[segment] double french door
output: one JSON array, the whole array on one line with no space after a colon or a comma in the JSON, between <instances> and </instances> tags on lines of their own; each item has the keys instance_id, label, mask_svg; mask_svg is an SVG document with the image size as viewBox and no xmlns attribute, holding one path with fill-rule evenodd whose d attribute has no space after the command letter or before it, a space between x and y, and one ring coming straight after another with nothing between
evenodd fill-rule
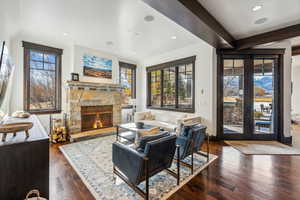
<instances>
[{"instance_id":1,"label":"double french door","mask_svg":"<svg viewBox=\"0 0 300 200\"><path fill-rule=\"evenodd\" d=\"M281 84L280 77L280 65L282 57L277 55L226 55L222 54L219 59L219 84L219 99L218 106L219 114L218 118L219 122L218 127L222 139L234 139L277 140L279 129L280 131L279 116L281 107L279 93Z\"/></svg>"}]
</instances>

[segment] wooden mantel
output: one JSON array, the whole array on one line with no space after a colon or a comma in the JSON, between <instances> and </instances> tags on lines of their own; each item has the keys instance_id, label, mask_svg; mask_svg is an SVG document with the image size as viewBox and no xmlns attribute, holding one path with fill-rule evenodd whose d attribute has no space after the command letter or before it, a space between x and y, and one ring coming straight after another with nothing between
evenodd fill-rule
<instances>
[{"instance_id":1,"label":"wooden mantel","mask_svg":"<svg viewBox=\"0 0 300 200\"><path fill-rule=\"evenodd\" d=\"M119 84L102 83L90 82L72 81L67 81L67 87L71 89L88 89L92 90L94 89L98 90L98 89L102 90L115 91L120 91L124 88Z\"/></svg>"}]
</instances>

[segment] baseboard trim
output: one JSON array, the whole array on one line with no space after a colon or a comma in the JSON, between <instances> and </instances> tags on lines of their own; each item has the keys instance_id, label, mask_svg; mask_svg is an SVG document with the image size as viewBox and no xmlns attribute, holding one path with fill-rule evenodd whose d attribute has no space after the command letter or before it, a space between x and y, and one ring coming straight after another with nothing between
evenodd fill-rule
<instances>
[{"instance_id":1,"label":"baseboard trim","mask_svg":"<svg viewBox=\"0 0 300 200\"><path fill-rule=\"evenodd\" d=\"M212 141L220 141L219 137L217 136L209 136L209 140Z\"/></svg>"},{"instance_id":2,"label":"baseboard trim","mask_svg":"<svg viewBox=\"0 0 300 200\"><path fill-rule=\"evenodd\" d=\"M290 145L292 144L292 136L288 137L283 137L283 139L282 143Z\"/></svg>"}]
</instances>

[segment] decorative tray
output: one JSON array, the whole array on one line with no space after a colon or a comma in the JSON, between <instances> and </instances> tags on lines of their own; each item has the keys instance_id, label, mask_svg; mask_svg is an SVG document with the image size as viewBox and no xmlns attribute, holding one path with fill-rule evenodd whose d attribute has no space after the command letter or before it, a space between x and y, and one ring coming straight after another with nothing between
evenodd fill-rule
<instances>
[{"instance_id":1,"label":"decorative tray","mask_svg":"<svg viewBox=\"0 0 300 200\"><path fill-rule=\"evenodd\" d=\"M4 124L0 125L0 133L3 133L2 141L4 142L6 138L7 134L7 133L11 133L15 134L13 136L15 137L17 132L25 131L26 135L26 137L29 137L29 132L27 131L33 127L33 123L29 122L23 122L21 123L16 123Z\"/></svg>"}]
</instances>

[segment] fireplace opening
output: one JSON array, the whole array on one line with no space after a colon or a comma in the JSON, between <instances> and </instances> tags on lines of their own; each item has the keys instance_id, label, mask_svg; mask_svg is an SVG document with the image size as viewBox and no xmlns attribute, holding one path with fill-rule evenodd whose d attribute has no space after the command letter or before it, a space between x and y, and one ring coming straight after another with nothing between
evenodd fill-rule
<instances>
[{"instance_id":1,"label":"fireplace opening","mask_svg":"<svg viewBox=\"0 0 300 200\"><path fill-rule=\"evenodd\" d=\"M113 125L113 106L111 105L107 105L103 106L82 106L81 109L81 116L82 120L81 121L81 125L82 131L86 131L99 129L112 127Z\"/></svg>"}]
</instances>

